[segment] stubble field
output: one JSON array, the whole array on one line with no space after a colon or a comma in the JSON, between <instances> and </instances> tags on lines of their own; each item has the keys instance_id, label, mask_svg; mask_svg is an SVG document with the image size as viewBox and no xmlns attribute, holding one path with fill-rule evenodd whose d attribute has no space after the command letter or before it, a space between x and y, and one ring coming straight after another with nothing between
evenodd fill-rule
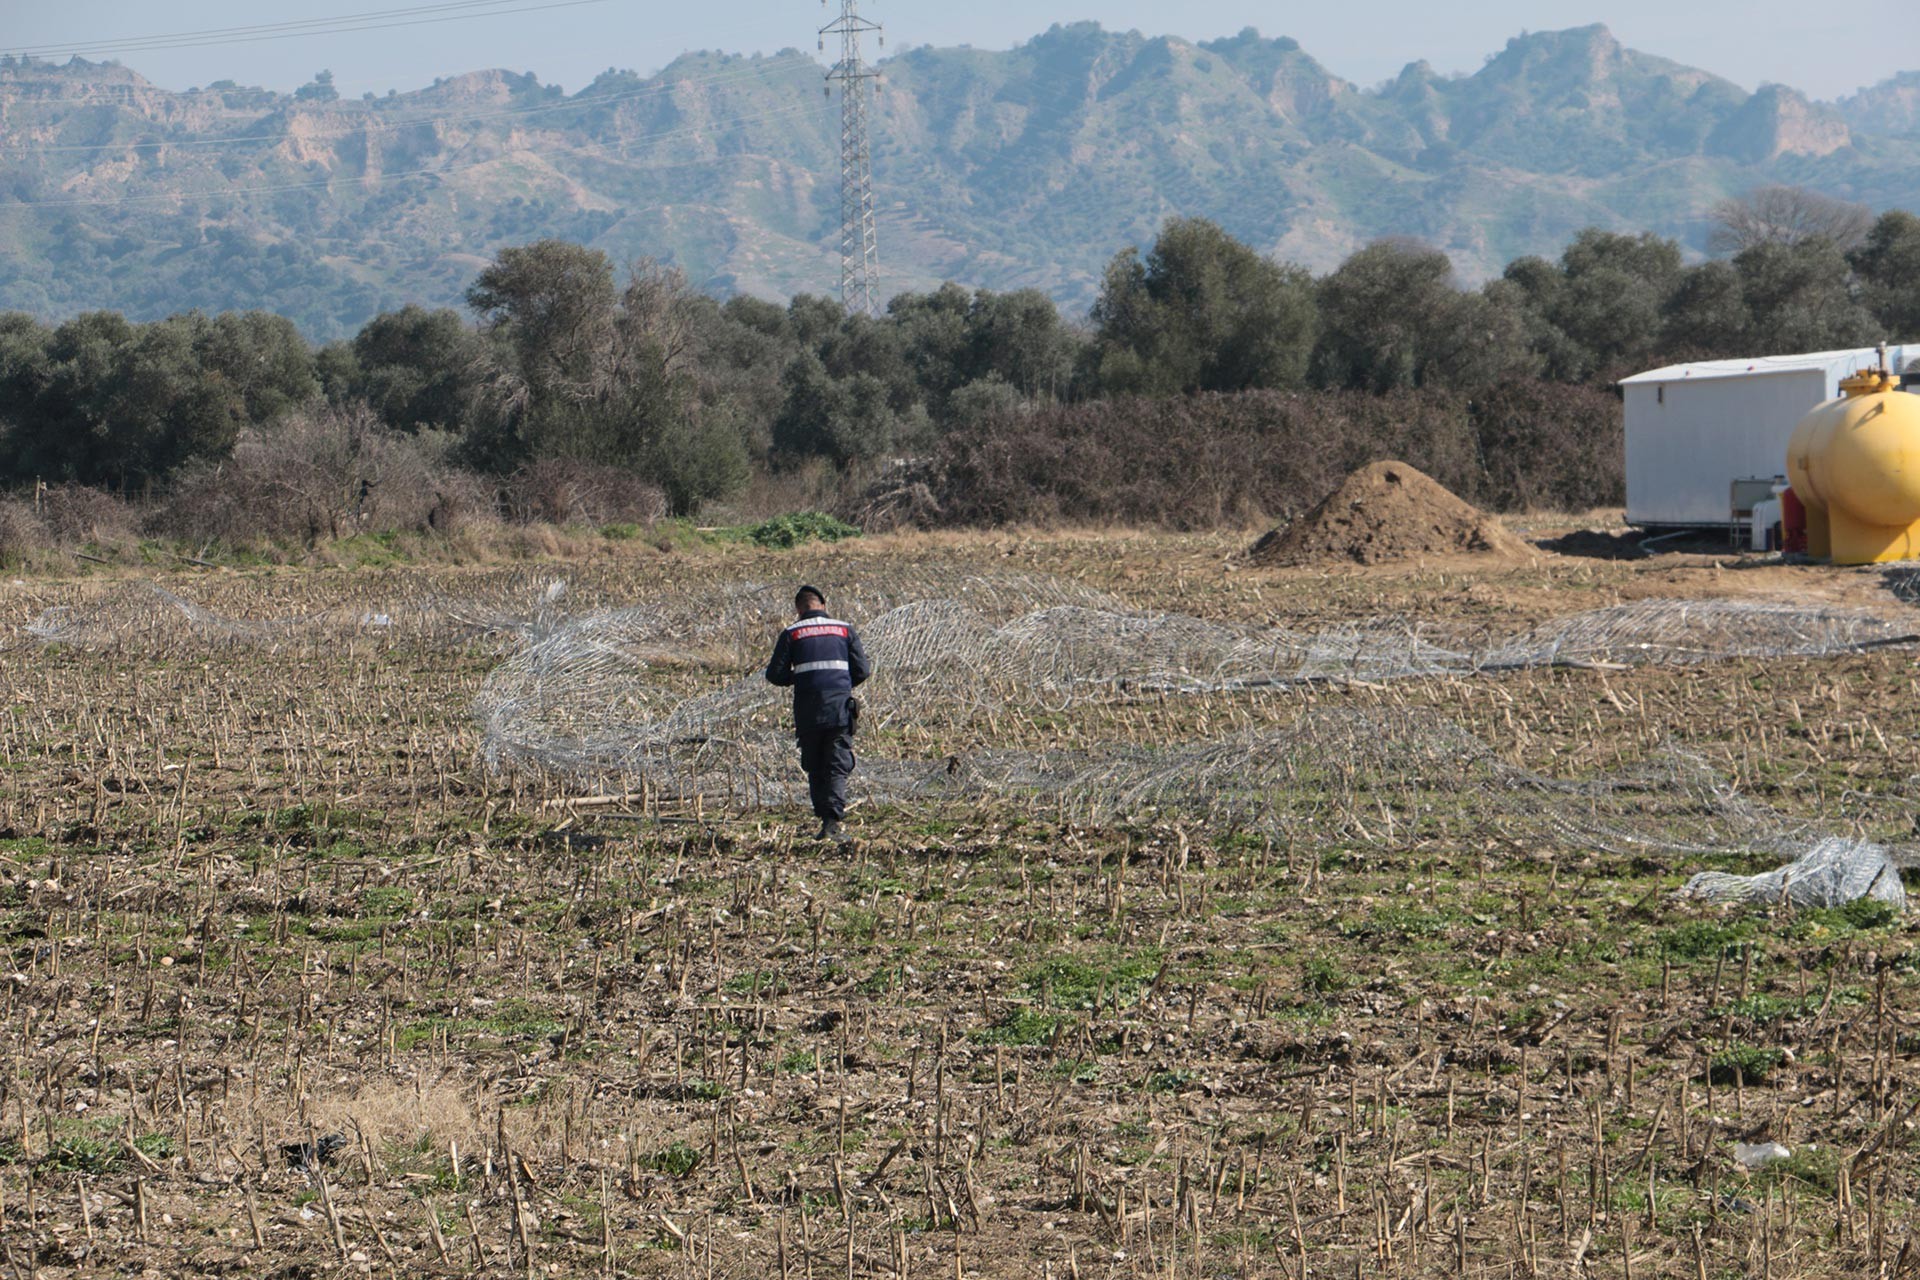
<instances>
[{"instance_id":1,"label":"stubble field","mask_svg":"<svg viewBox=\"0 0 1920 1280\"><path fill-rule=\"evenodd\" d=\"M1200 619L1304 627L1384 617L1507 631L1630 599L1794 596L1897 608L1881 575L1690 556L1325 573L1246 569L1225 537L1065 536L882 540L789 552L632 550L583 566L200 573L161 585L227 618L360 620L233 635L177 626L178 610L49 646L23 630L48 607L122 598L129 583L35 580L0 584L0 925L9 967L0 990L0 1260L12 1274L844 1276L1377 1276L1836 1277L1920 1275L1913 1237L1920 975L1913 926L1883 906L1716 908L1673 896L1695 870L1769 870L1765 854L1670 855L1535 838L1534 828L1435 805L1414 823L1359 802L1273 832L1167 807L1090 817L1055 796L861 805L851 850L816 845L796 812L741 812L483 767L472 700L515 641L386 624L424 600L521 592L538 573L569 577L571 610L712 584L958 569L1051 576ZM1124 740L1149 745L1320 714L1445 715L1504 760L1566 780L1619 771L1676 748L1780 813L1899 846L1920 836L1920 699L1911 647L1830 656L1518 670L1447 679L1325 681L1230 694L1149 692L935 728L887 706L865 751L941 756ZM761 637L693 656L661 677L689 694L741 673ZM1734 1148L1769 1140L1793 1154L1749 1173Z\"/></svg>"}]
</instances>

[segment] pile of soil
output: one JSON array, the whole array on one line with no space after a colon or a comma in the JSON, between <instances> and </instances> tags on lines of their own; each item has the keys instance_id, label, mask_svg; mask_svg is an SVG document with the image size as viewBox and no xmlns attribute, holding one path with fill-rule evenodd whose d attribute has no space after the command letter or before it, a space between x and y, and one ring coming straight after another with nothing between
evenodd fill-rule
<instances>
[{"instance_id":1,"label":"pile of soil","mask_svg":"<svg viewBox=\"0 0 1920 1280\"><path fill-rule=\"evenodd\" d=\"M1301 565L1349 562L1369 565L1399 560L1472 554L1518 556L1528 549L1492 517L1470 505L1418 469L1396 460L1372 464L1350 474L1334 492L1302 517L1263 536L1249 551L1249 558L1262 565Z\"/></svg>"}]
</instances>

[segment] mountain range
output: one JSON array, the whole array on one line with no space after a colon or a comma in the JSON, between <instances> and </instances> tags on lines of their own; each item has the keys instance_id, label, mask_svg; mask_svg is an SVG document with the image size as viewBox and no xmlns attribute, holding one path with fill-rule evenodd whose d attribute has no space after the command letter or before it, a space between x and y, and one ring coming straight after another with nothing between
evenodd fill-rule
<instances>
[{"instance_id":1,"label":"mountain range","mask_svg":"<svg viewBox=\"0 0 1920 1280\"><path fill-rule=\"evenodd\" d=\"M1624 47L1602 26L1518 36L1471 75L1446 76L1419 62L1374 88L1342 81L1291 40L1243 33L1201 44L1080 23L1055 27L1010 51L919 47L887 57L872 114L884 291L927 288L946 278L997 289L1039 287L1074 312L1092 303L1105 261L1176 214L1208 216L1259 249L1322 271L1379 236L1415 237L1446 250L1469 283L1525 253L1555 254L1581 227L1657 231L1699 251L1713 201L1761 182L1789 182L1876 207L1920 207L1920 72L1907 72L1832 104L1775 84L1750 92L1712 74ZM789 49L769 56L689 53L651 77L612 69L571 95L528 74L481 70L410 92L342 101L325 75L291 95L224 82L183 93L163 91L117 63L0 61L0 306L52 317L110 307L144 318L184 309L263 308L291 316L316 339L348 334L373 313L409 302L451 306L497 248L551 235L679 264L700 288L774 296L834 290L838 281L840 107L812 54Z\"/></svg>"}]
</instances>

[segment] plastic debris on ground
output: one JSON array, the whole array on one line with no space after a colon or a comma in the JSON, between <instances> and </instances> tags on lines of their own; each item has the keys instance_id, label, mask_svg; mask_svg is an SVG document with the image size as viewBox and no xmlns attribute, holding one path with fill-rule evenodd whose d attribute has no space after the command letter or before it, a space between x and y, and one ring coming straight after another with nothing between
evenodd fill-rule
<instances>
[{"instance_id":1,"label":"plastic debris on ground","mask_svg":"<svg viewBox=\"0 0 1920 1280\"><path fill-rule=\"evenodd\" d=\"M1777 1141L1751 1144L1743 1143L1735 1145L1734 1155L1737 1162L1748 1170L1758 1170L1773 1162L1791 1158L1792 1151Z\"/></svg>"}]
</instances>

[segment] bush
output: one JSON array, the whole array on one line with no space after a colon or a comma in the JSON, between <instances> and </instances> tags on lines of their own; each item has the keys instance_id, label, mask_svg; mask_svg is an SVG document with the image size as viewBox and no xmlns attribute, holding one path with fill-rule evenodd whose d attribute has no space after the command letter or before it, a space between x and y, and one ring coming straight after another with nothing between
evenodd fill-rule
<instances>
[{"instance_id":1,"label":"bush","mask_svg":"<svg viewBox=\"0 0 1920 1280\"><path fill-rule=\"evenodd\" d=\"M860 530L844 523L832 516L821 512L801 512L779 516L752 527L747 532L748 538L757 545L770 548L789 549L809 541L833 542L860 535Z\"/></svg>"},{"instance_id":2,"label":"bush","mask_svg":"<svg viewBox=\"0 0 1920 1280\"><path fill-rule=\"evenodd\" d=\"M496 488L483 477L451 462L452 442L442 437L446 447L439 450L432 468L433 493L425 514L425 529L444 537L474 526L496 523L500 515Z\"/></svg>"},{"instance_id":3,"label":"bush","mask_svg":"<svg viewBox=\"0 0 1920 1280\"><path fill-rule=\"evenodd\" d=\"M1357 392L1297 393L1267 391L1160 399L1128 398L993 417L955 432L943 441L939 504L952 524L1099 522L1196 530L1300 513L1333 489L1349 470L1379 458L1398 457L1446 482L1472 465L1471 431L1460 406L1441 397L1402 395L1377 397Z\"/></svg>"},{"instance_id":4,"label":"bush","mask_svg":"<svg viewBox=\"0 0 1920 1280\"><path fill-rule=\"evenodd\" d=\"M660 488L626 469L556 457L525 464L508 479L504 490L509 517L519 523L542 522L557 525L652 525L667 514L667 497Z\"/></svg>"},{"instance_id":5,"label":"bush","mask_svg":"<svg viewBox=\"0 0 1920 1280\"><path fill-rule=\"evenodd\" d=\"M40 497L41 518L51 539L62 544L96 544L126 541L137 537L138 518L132 506L104 490L78 485L60 485L48 488Z\"/></svg>"},{"instance_id":6,"label":"bush","mask_svg":"<svg viewBox=\"0 0 1920 1280\"><path fill-rule=\"evenodd\" d=\"M156 531L197 540L235 544L262 538L313 543L357 535L411 531L447 533L490 512L491 503L478 480L445 464L445 439L428 434L405 436L385 426L363 405L336 408L317 404L294 414L272 428L244 433L227 462L200 465L186 474L152 520Z\"/></svg>"},{"instance_id":7,"label":"bush","mask_svg":"<svg viewBox=\"0 0 1920 1280\"><path fill-rule=\"evenodd\" d=\"M912 528L930 528L947 522L935 491L941 479L929 466L902 463L886 469L868 484L843 495L834 508L865 533L885 533Z\"/></svg>"},{"instance_id":8,"label":"bush","mask_svg":"<svg viewBox=\"0 0 1920 1280\"><path fill-rule=\"evenodd\" d=\"M987 526L1015 523L1103 522L1194 530L1299 514L1330 493L1349 472L1371 462L1395 458L1419 468L1470 502L1502 511L1543 505L1589 507L1622 500L1619 402L1609 393L1545 382L1522 382L1472 395L1459 391L1403 390L1377 395L1354 391L1295 393L1265 391L1162 399L1130 398L995 414L961 426L943 440L937 464L936 503L947 523Z\"/></svg>"},{"instance_id":9,"label":"bush","mask_svg":"<svg viewBox=\"0 0 1920 1280\"><path fill-rule=\"evenodd\" d=\"M47 530L30 503L16 498L0 497L0 568L12 568L20 566L34 554L47 549Z\"/></svg>"},{"instance_id":10,"label":"bush","mask_svg":"<svg viewBox=\"0 0 1920 1280\"><path fill-rule=\"evenodd\" d=\"M1610 391L1588 386L1540 381L1517 381L1497 384L1475 395L1469 403L1477 444L1478 486L1463 495L1490 509L1508 511L1541 509L1577 511L1624 502L1624 427L1619 398Z\"/></svg>"}]
</instances>

